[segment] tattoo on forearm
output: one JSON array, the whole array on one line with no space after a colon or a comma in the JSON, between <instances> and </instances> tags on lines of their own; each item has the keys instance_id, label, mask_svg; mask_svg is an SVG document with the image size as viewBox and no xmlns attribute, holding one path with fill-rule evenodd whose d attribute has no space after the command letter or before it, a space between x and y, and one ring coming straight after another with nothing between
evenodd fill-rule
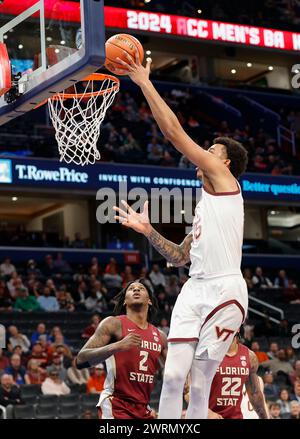
<instances>
[{"instance_id":1,"label":"tattoo on forearm","mask_svg":"<svg viewBox=\"0 0 300 439\"><path fill-rule=\"evenodd\" d=\"M183 265L188 259L188 255L192 238L187 239L181 244L183 245L178 245L168 240L161 235L154 229L152 229L148 238L149 241L158 252L174 265Z\"/></svg>"},{"instance_id":2,"label":"tattoo on forearm","mask_svg":"<svg viewBox=\"0 0 300 439\"><path fill-rule=\"evenodd\" d=\"M258 377L255 372L255 374L250 374L249 380L246 387L247 387L248 395L249 395L249 399L254 409L258 415L260 419L267 419L268 415L266 409L264 397L262 392L260 388Z\"/></svg>"}]
</instances>

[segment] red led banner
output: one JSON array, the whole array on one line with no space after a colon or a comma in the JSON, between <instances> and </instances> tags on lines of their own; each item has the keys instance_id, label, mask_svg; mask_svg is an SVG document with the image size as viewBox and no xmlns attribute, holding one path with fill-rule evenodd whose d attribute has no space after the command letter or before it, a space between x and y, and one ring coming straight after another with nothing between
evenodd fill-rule
<instances>
[{"instance_id":1,"label":"red led banner","mask_svg":"<svg viewBox=\"0 0 300 439\"><path fill-rule=\"evenodd\" d=\"M283 50L296 51L300 51L300 33L284 31L253 26L229 23L179 16L111 7L105 7L105 26L110 27L127 30L174 35L182 38L187 37L202 40L241 44L254 47L260 47ZM49 19L68 21L79 21L79 3L69 1L51 0L45 0L45 16ZM6 0L0 7L0 14L6 14L17 15L36 2L33 0L22 0L22 2L15 0Z\"/></svg>"}]
</instances>

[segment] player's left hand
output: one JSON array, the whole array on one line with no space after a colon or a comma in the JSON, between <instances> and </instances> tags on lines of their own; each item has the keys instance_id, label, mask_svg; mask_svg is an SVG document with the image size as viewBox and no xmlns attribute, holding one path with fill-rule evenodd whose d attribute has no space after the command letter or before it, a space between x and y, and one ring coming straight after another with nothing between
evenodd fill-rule
<instances>
[{"instance_id":1,"label":"player's left hand","mask_svg":"<svg viewBox=\"0 0 300 439\"><path fill-rule=\"evenodd\" d=\"M150 70L152 61L151 58L147 58L146 67L143 66L140 61L138 51L136 51L135 56L135 60L125 51L123 51L126 61L124 61L117 56L116 61L124 66L128 72L128 75L137 85L142 86L145 82L149 81ZM117 74L124 73L124 69L116 69L115 72Z\"/></svg>"}]
</instances>

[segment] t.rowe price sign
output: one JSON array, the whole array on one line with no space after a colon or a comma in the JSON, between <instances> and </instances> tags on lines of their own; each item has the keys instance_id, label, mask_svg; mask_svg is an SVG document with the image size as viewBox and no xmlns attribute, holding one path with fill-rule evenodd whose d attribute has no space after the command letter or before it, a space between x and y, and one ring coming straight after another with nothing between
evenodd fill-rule
<instances>
[{"instance_id":1,"label":"t.rowe price sign","mask_svg":"<svg viewBox=\"0 0 300 439\"><path fill-rule=\"evenodd\" d=\"M134 10L130 10L123 8L111 7L105 6L105 26L126 30L139 31L173 35L181 37L188 37L202 40L241 44L255 47L260 47L292 51L300 51L300 33L290 32L246 25L237 24L179 16ZM80 21L80 6L79 2L50 0L45 0L45 18L52 20L58 20L72 22L76 22ZM4 14L17 15L35 3L35 0L24 0L20 1L12 0L5 0L0 6L0 14Z\"/></svg>"}]
</instances>

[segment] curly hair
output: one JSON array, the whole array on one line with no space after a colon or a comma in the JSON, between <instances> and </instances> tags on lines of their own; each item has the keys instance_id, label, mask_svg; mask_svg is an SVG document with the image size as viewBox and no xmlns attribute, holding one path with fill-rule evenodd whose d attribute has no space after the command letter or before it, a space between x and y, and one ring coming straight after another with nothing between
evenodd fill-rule
<instances>
[{"instance_id":1,"label":"curly hair","mask_svg":"<svg viewBox=\"0 0 300 439\"><path fill-rule=\"evenodd\" d=\"M126 293L129 287L134 283L141 283L146 289L148 293L150 301L151 301L152 305L149 305L147 318L148 322L152 322L158 310L157 300L152 289L146 280L142 278L130 282L113 298L116 302L114 310L114 315L119 315L126 314L126 306L124 304Z\"/></svg>"},{"instance_id":2,"label":"curly hair","mask_svg":"<svg viewBox=\"0 0 300 439\"><path fill-rule=\"evenodd\" d=\"M247 167L248 161L248 152L242 144L231 138L227 137L218 137L213 140L213 144L220 144L225 146L228 160L230 158L230 164L229 168L231 172L235 178L239 178L245 171Z\"/></svg>"}]
</instances>

